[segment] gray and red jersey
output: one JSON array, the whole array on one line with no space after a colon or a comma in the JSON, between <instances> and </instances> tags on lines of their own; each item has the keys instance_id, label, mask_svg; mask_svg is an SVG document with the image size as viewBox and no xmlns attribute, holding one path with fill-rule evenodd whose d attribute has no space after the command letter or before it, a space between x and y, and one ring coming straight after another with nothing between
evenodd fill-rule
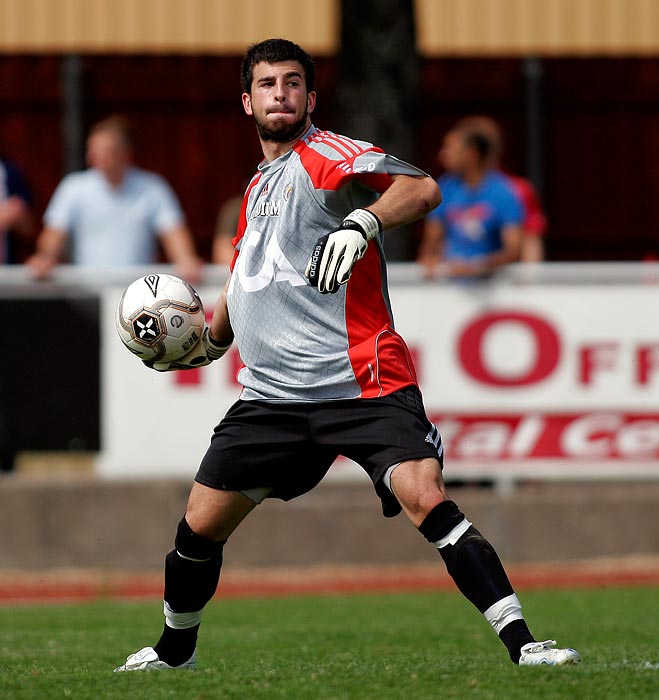
<instances>
[{"instance_id":1,"label":"gray and red jersey","mask_svg":"<svg viewBox=\"0 0 659 700\"><path fill-rule=\"evenodd\" d=\"M388 294L384 255L379 239L372 240L364 257L355 264L351 279L334 294L322 294L309 285L304 272L318 237L336 229L353 209L370 205L391 185L391 175L426 176L422 171L387 154L371 144L311 127L289 152L270 163L263 162L247 188L234 244L236 248L228 294L228 311L243 365L237 376L243 387L242 400L260 399L288 403L377 397L418 382L407 345L395 331Z\"/></svg>"}]
</instances>

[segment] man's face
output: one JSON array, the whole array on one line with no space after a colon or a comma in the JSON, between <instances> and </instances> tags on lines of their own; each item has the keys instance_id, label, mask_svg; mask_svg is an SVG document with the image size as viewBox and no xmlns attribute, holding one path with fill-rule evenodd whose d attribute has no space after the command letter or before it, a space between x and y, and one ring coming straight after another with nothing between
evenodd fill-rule
<instances>
[{"instance_id":1,"label":"man's face","mask_svg":"<svg viewBox=\"0 0 659 700\"><path fill-rule=\"evenodd\" d=\"M251 92L242 95L244 109L247 114L254 116L260 138L264 141L287 143L296 139L307 129L310 123L310 114L315 106L316 92L307 93L303 69L297 61L287 61L273 64L262 62L254 65Z\"/></svg>"},{"instance_id":2,"label":"man's face","mask_svg":"<svg viewBox=\"0 0 659 700\"><path fill-rule=\"evenodd\" d=\"M462 135L456 131L452 131L447 133L443 140L441 147L437 155L438 162L446 171L458 174L463 174L469 162L471 149L467 145Z\"/></svg>"},{"instance_id":3,"label":"man's face","mask_svg":"<svg viewBox=\"0 0 659 700\"><path fill-rule=\"evenodd\" d=\"M111 130L95 132L89 137L87 147L87 161L90 166L100 171L111 180L121 175L130 162L130 150L119 134Z\"/></svg>"}]
</instances>

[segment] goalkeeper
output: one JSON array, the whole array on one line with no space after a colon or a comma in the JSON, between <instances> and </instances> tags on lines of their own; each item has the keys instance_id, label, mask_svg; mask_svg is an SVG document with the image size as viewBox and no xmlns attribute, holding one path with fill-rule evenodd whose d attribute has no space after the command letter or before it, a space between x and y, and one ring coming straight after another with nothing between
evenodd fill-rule
<instances>
[{"instance_id":1,"label":"goalkeeper","mask_svg":"<svg viewBox=\"0 0 659 700\"><path fill-rule=\"evenodd\" d=\"M553 641L537 642L525 622L519 601L494 549L448 496L442 478L442 445L439 430L427 419L410 352L392 322L381 239L384 231L421 218L441 202L440 189L429 175L367 143L317 129L310 120L316 101L313 61L298 45L275 38L250 46L241 67L243 109L254 121L265 158L246 189L234 245L236 250L228 283L216 306L210 327L191 354L173 365L154 365L158 371L204 365L222 355L234 339L244 365L237 376L244 390L217 426L192 486L185 514L179 522L172 551L165 558L164 629L156 644L130 655L116 671L157 670L195 666L197 635L204 607L217 589L225 544L241 521L265 498L293 499L316 487L339 454L352 459L364 469L372 481L387 518L402 512L440 554L459 589L480 611L506 647L512 662L524 665L577 663L580 656L572 649L555 649Z\"/></svg>"}]
</instances>

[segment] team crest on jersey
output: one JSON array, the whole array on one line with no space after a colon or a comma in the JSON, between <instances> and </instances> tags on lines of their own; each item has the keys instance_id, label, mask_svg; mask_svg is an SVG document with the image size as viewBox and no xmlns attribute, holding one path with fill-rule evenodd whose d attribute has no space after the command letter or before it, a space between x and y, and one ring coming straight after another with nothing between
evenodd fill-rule
<instances>
[{"instance_id":1,"label":"team crest on jersey","mask_svg":"<svg viewBox=\"0 0 659 700\"><path fill-rule=\"evenodd\" d=\"M285 188L283 194L284 201L288 201L293 193L294 189L292 184L290 182Z\"/></svg>"}]
</instances>

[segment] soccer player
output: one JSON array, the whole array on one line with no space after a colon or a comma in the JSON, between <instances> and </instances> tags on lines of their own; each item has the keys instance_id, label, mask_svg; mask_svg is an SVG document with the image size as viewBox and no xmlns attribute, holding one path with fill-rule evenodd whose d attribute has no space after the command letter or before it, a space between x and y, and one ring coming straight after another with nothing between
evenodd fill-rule
<instances>
[{"instance_id":1,"label":"soccer player","mask_svg":"<svg viewBox=\"0 0 659 700\"><path fill-rule=\"evenodd\" d=\"M238 375L244 391L216 428L196 476L172 549L165 557L164 629L158 642L131 655L116 671L186 668L195 666L197 634L204 608L218 586L224 545L236 527L266 497L288 500L306 493L319 483L339 454L355 460L370 477L388 518L403 511L423 536L438 549L458 587L494 628L515 663L555 665L580 661L573 649L553 649L554 641L536 642L525 623L519 601L494 549L448 496L442 478L442 445L439 432L426 416L410 354L391 317L381 239L383 231L413 221L437 206L442 196L432 177L370 144L316 128L310 120L316 101L313 60L299 46L283 39L270 39L249 47L242 65L243 108L254 120L265 157L246 190L235 245L237 251L230 276L199 345L180 361L151 365L161 371L201 366L221 356L235 339L244 365Z\"/></svg>"}]
</instances>

